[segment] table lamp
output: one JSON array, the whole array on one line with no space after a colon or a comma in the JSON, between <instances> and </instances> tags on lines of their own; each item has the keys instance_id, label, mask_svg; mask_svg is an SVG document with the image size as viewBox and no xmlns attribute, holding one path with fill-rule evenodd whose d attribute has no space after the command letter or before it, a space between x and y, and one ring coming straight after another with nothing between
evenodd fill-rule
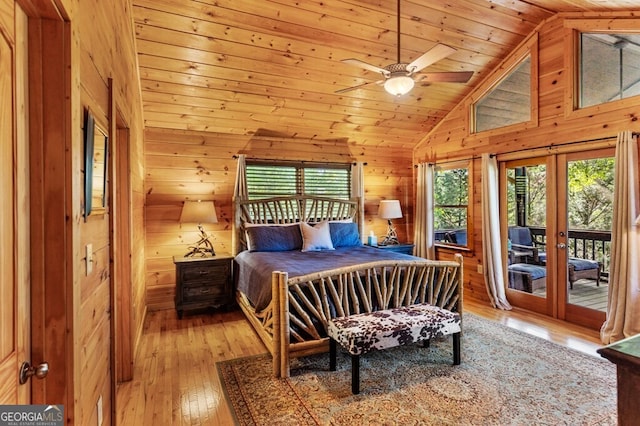
<instances>
[{"instance_id":1,"label":"table lamp","mask_svg":"<svg viewBox=\"0 0 640 426\"><path fill-rule=\"evenodd\" d=\"M193 245L189 247L190 251L184 257L189 257L199 255L202 257L211 256L215 256L214 249L208 235L204 230L202 224L205 223L216 223L218 222L213 201L185 201L182 210L179 223L197 223L200 234L200 239Z\"/></svg>"},{"instance_id":2,"label":"table lamp","mask_svg":"<svg viewBox=\"0 0 640 426\"><path fill-rule=\"evenodd\" d=\"M396 231L391 219L400 218L402 217L402 213L400 204L399 200L382 200L380 203L378 213L379 217L383 218L388 220L388 230L387 234L383 240L380 245L390 245L399 244Z\"/></svg>"}]
</instances>

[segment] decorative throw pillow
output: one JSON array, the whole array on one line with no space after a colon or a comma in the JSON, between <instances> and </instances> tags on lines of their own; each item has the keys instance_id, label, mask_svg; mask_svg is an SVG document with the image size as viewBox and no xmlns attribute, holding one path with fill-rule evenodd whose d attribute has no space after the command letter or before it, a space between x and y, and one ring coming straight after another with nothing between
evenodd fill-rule
<instances>
[{"instance_id":1,"label":"decorative throw pillow","mask_svg":"<svg viewBox=\"0 0 640 426\"><path fill-rule=\"evenodd\" d=\"M247 242L250 251L265 251L269 252L276 251L284 251L297 250L302 247L302 238L299 226L295 224L286 226L253 226L246 228Z\"/></svg>"},{"instance_id":2,"label":"decorative throw pillow","mask_svg":"<svg viewBox=\"0 0 640 426\"><path fill-rule=\"evenodd\" d=\"M309 251L334 250L335 249L332 243L329 222L324 221L312 226L304 222L300 222L300 229L302 236L303 243L301 252Z\"/></svg>"},{"instance_id":3,"label":"decorative throw pillow","mask_svg":"<svg viewBox=\"0 0 640 426\"><path fill-rule=\"evenodd\" d=\"M352 222L351 223L343 222L329 222L332 243L335 248L342 247L362 246L357 224Z\"/></svg>"}]
</instances>

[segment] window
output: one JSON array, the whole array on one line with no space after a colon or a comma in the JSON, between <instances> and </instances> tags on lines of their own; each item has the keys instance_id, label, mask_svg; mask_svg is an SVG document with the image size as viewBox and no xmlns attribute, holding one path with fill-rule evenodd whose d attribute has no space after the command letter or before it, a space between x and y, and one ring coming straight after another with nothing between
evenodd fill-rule
<instances>
[{"instance_id":1,"label":"window","mask_svg":"<svg viewBox=\"0 0 640 426\"><path fill-rule=\"evenodd\" d=\"M344 165L300 162L255 162L247 161L246 176L249 199L257 199L281 196L304 195L311 195L344 199L350 199L351 176L349 163Z\"/></svg>"},{"instance_id":2,"label":"window","mask_svg":"<svg viewBox=\"0 0 640 426\"><path fill-rule=\"evenodd\" d=\"M609 34L584 32L579 34L579 108L583 108L632 97L640 94L640 35L626 33L613 33Z\"/></svg>"},{"instance_id":3,"label":"window","mask_svg":"<svg viewBox=\"0 0 640 426\"><path fill-rule=\"evenodd\" d=\"M474 132L480 132L508 126L515 124L531 121L531 58L527 57L489 92L474 104Z\"/></svg>"},{"instance_id":4,"label":"window","mask_svg":"<svg viewBox=\"0 0 640 426\"><path fill-rule=\"evenodd\" d=\"M523 130L536 127L538 123L538 93L539 89L538 66L538 33L533 33L526 41L503 61L498 67L494 69L486 80L479 84L465 101L465 106L468 110L466 117L469 134L483 133L490 135Z\"/></svg>"},{"instance_id":5,"label":"window","mask_svg":"<svg viewBox=\"0 0 640 426\"><path fill-rule=\"evenodd\" d=\"M435 238L437 243L453 244L468 247L468 237L470 233L468 228L469 206L469 163L454 163L447 167L437 166L434 181L434 220Z\"/></svg>"}]
</instances>

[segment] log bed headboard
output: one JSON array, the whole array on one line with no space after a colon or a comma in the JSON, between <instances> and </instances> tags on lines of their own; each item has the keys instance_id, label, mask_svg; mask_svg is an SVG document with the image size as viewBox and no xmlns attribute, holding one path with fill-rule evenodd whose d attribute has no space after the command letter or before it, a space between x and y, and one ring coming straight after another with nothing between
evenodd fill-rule
<instances>
[{"instance_id":1,"label":"log bed headboard","mask_svg":"<svg viewBox=\"0 0 640 426\"><path fill-rule=\"evenodd\" d=\"M352 220L357 223L361 238L363 234L363 219L361 215L360 198L348 200L306 195L304 196L295 196L277 197L253 200L234 199L233 245L234 255L246 249L245 224L285 224L303 222L314 223L326 220Z\"/></svg>"}]
</instances>

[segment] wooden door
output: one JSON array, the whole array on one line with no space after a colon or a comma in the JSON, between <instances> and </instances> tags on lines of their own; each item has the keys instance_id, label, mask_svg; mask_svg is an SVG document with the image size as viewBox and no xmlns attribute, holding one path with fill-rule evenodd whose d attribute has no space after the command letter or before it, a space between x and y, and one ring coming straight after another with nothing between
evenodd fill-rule
<instances>
[{"instance_id":1,"label":"wooden door","mask_svg":"<svg viewBox=\"0 0 640 426\"><path fill-rule=\"evenodd\" d=\"M504 261L507 298L513 305L547 315L554 316L555 277L549 275L548 270L555 270L553 263L554 259L543 259L546 252L546 246L537 244L534 229L544 229L550 235L554 235L555 224L550 213L554 208L554 186L552 182L555 177L553 157L537 157L528 159L514 160L501 163L501 212L502 234L508 237L504 240L504 251L506 255ZM532 185L538 188L533 195L531 189Z\"/></svg>"},{"instance_id":2,"label":"wooden door","mask_svg":"<svg viewBox=\"0 0 640 426\"><path fill-rule=\"evenodd\" d=\"M558 287L558 318L594 329L599 330L606 318L606 310L608 303L608 276L611 251L611 232L613 216L613 184L615 169L615 150L610 148L597 150L584 150L579 152L558 155L558 194L563 195L558 200L558 231L557 260L562 269L567 270L567 285Z\"/></svg>"},{"instance_id":3,"label":"wooden door","mask_svg":"<svg viewBox=\"0 0 640 426\"><path fill-rule=\"evenodd\" d=\"M502 194L501 215L504 235L512 236L510 230L518 228L534 240L535 250L524 250L509 237L505 249L506 290L508 299L513 305L598 330L604 321L607 303L608 269L610 250L614 163L614 149L591 149L585 146L580 150L527 159L512 160L501 163L501 190Z\"/></svg>"},{"instance_id":4,"label":"wooden door","mask_svg":"<svg viewBox=\"0 0 640 426\"><path fill-rule=\"evenodd\" d=\"M0 192L2 199L0 208L0 404L27 404L31 402L29 381L24 385L19 385L18 372L22 362L29 359L30 324L29 295L29 245L28 184L27 97L27 56L26 52L27 18L20 8L16 6L15 13L10 19L5 15L0 23ZM13 1L2 0L2 10L13 10Z\"/></svg>"}]
</instances>

